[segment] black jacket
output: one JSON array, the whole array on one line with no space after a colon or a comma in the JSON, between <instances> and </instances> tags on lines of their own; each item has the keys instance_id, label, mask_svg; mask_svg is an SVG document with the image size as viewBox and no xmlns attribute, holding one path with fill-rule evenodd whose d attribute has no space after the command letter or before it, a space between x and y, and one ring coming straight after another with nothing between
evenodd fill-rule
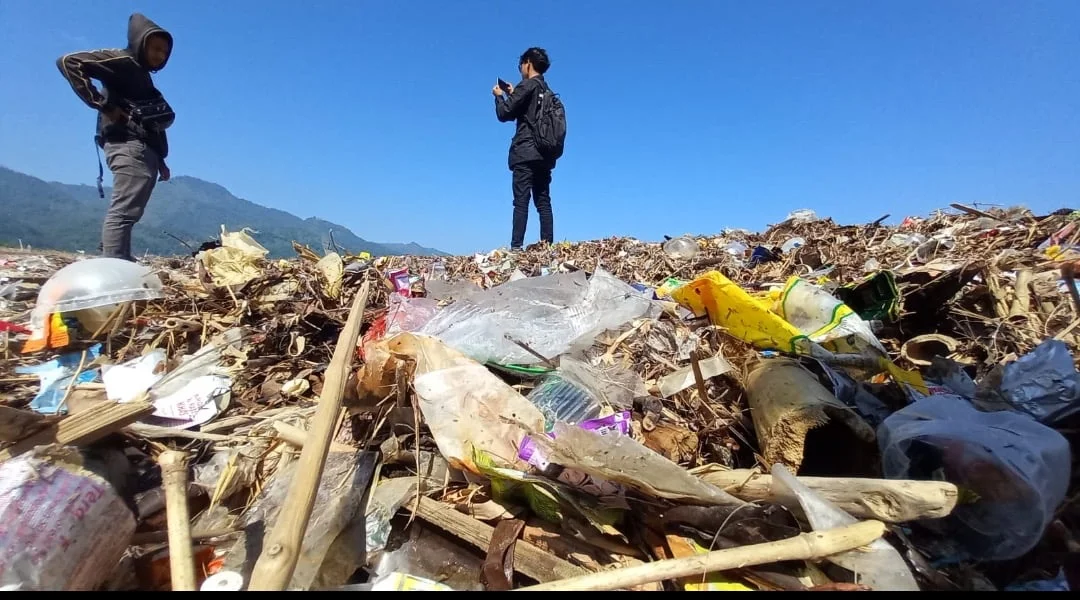
<instances>
[{"instance_id":1,"label":"black jacket","mask_svg":"<svg viewBox=\"0 0 1080 600\"><path fill-rule=\"evenodd\" d=\"M495 98L496 116L500 122L508 122L516 119L516 129L509 152L509 165L511 169L517 164L544 160L535 145L532 128L526 119L535 123L538 98L537 93L543 89L543 76L539 76L535 78L525 79L516 86L507 99L506 95ZM555 165L551 162L550 167Z\"/></svg>"},{"instance_id":2,"label":"black jacket","mask_svg":"<svg viewBox=\"0 0 1080 600\"><path fill-rule=\"evenodd\" d=\"M78 96L90 107L100 111L123 106L126 101L151 99L158 94L153 82L150 69L145 66L143 48L150 34L159 33L167 37L171 56L174 41L169 33L141 14L135 13L129 18L128 31L128 46L124 49L109 49L72 53L57 59L57 66ZM121 142L140 138L157 152L163 160L168 154L168 141L164 131L148 131L134 123L129 122L122 125L114 124L99 111L97 125L98 143L102 146L106 141ZM104 94L94 87L91 78L101 82Z\"/></svg>"}]
</instances>

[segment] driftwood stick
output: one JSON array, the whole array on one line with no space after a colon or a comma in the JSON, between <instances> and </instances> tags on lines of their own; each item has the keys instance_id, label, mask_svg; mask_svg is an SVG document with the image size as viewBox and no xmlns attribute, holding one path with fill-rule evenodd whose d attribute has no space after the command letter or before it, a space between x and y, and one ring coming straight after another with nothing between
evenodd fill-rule
<instances>
[{"instance_id":1,"label":"driftwood stick","mask_svg":"<svg viewBox=\"0 0 1080 600\"><path fill-rule=\"evenodd\" d=\"M370 282L365 282L357 294L345 325L341 332L325 377L323 392L298 461L297 476L292 482L277 518L264 543L263 550L254 567L249 588L253 591L283 591L291 579L299 557L302 542L313 507L319 483L334 433L351 364L354 357L370 288Z\"/></svg>"},{"instance_id":2,"label":"driftwood stick","mask_svg":"<svg viewBox=\"0 0 1080 600\"><path fill-rule=\"evenodd\" d=\"M460 540L477 548L487 548L494 534L494 528L458 511L453 507L427 497L419 496L419 501L414 510L417 517L451 534ZM575 578L588 572L559 557L544 551L525 541L521 541L514 545L514 569L532 579L543 582Z\"/></svg>"},{"instance_id":3,"label":"driftwood stick","mask_svg":"<svg viewBox=\"0 0 1080 600\"><path fill-rule=\"evenodd\" d=\"M959 492L956 486L948 482L851 478L810 477L801 476L797 479L856 518L875 519L890 523L901 523L924 519L941 518L949 515L956 506ZM738 498L747 501L773 501L771 475L754 473L750 470L737 470L712 472L701 475L702 480L721 488Z\"/></svg>"},{"instance_id":4,"label":"driftwood stick","mask_svg":"<svg viewBox=\"0 0 1080 600\"><path fill-rule=\"evenodd\" d=\"M877 521L863 521L853 525L822 531L802 534L784 540L720 550L697 556L663 560L632 567L601 572L559 581L522 588L518 591L611 591L648 583L746 567L792 560L812 560L855 549L869 544L882 536L886 530L884 524Z\"/></svg>"},{"instance_id":5,"label":"driftwood stick","mask_svg":"<svg viewBox=\"0 0 1080 600\"><path fill-rule=\"evenodd\" d=\"M157 460L161 468L163 483L166 499L166 510L172 591L196 591L195 567L190 526L190 518L187 495L187 452L168 450L161 453Z\"/></svg>"},{"instance_id":6,"label":"driftwood stick","mask_svg":"<svg viewBox=\"0 0 1080 600\"><path fill-rule=\"evenodd\" d=\"M292 446L303 449L309 438L308 432L299 428L280 421L271 424L276 431L278 438ZM329 447L329 452L346 452L355 453L358 449L338 442L332 441Z\"/></svg>"},{"instance_id":7,"label":"driftwood stick","mask_svg":"<svg viewBox=\"0 0 1080 600\"><path fill-rule=\"evenodd\" d=\"M1017 272L1014 297L1010 310L1010 316L1022 316L1029 315L1030 307L1030 291L1029 287L1032 280L1033 274L1031 269L1022 269Z\"/></svg>"}]
</instances>

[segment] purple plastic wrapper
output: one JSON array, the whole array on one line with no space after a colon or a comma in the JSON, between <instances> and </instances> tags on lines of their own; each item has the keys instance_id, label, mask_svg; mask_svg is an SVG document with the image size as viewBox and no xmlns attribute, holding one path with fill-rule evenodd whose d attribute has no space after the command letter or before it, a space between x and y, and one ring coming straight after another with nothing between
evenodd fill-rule
<instances>
[{"instance_id":1,"label":"purple plastic wrapper","mask_svg":"<svg viewBox=\"0 0 1080 600\"><path fill-rule=\"evenodd\" d=\"M590 431L594 431L603 436L612 434L623 435L629 435L630 431L631 415L630 411L622 411L605 417L584 421L578 424L579 428ZM542 455L529 435L522 439L519 449L518 457L531 465L541 469L546 469L550 464ZM544 434L553 439L557 438L553 432Z\"/></svg>"}]
</instances>

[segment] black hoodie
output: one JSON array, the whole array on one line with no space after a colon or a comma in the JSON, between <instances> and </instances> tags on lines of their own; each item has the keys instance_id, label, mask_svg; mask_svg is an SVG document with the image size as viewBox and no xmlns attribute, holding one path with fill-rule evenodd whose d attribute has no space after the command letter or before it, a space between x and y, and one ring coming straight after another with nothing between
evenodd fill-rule
<instances>
[{"instance_id":1,"label":"black hoodie","mask_svg":"<svg viewBox=\"0 0 1080 600\"><path fill-rule=\"evenodd\" d=\"M100 111L108 111L115 107L126 108L127 102L152 99L159 94L153 83L150 70L145 64L144 48L148 37L156 33L164 36L168 39L169 51L165 61L157 70L164 69L173 48L173 38L168 32L143 15L135 12L129 19L128 30L128 45L126 49L108 49L68 54L57 60L57 66L79 97L90 107ZM142 139L164 160L168 154L168 141L164 131L148 131L134 123L129 122L122 125L113 124L103 113L99 112L97 125L98 143L127 141L133 139ZM90 79L101 81L104 93L95 88Z\"/></svg>"}]
</instances>

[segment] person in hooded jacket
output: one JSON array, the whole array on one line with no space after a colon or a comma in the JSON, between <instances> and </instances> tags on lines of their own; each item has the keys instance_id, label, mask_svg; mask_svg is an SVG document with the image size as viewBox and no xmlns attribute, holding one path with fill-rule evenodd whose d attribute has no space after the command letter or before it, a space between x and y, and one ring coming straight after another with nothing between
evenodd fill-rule
<instances>
[{"instance_id":1,"label":"person in hooded jacket","mask_svg":"<svg viewBox=\"0 0 1080 600\"><path fill-rule=\"evenodd\" d=\"M158 179L167 181L171 174L165 161L169 148L165 130L171 125L175 117L171 108L155 86L151 74L165 68L173 49L172 35L143 15L136 12L130 16L128 24L128 46L124 49L107 49L66 54L57 60L59 70L80 99L98 112L96 144L105 151L106 162L113 175L112 197L103 225L101 250L104 256L134 261L131 251L131 229L141 218ZM102 91L93 86L92 79L101 83ZM99 193L102 187L99 172Z\"/></svg>"}]
</instances>

